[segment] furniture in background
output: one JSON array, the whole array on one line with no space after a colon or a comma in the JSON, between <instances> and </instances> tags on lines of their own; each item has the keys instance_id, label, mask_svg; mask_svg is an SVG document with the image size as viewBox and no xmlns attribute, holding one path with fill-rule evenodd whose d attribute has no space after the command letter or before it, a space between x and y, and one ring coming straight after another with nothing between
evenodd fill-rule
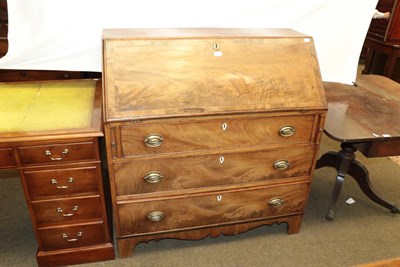
<instances>
[{"instance_id":1,"label":"furniture in background","mask_svg":"<svg viewBox=\"0 0 400 267\"><path fill-rule=\"evenodd\" d=\"M64 81L20 83L0 83L0 169L18 169L38 245L37 260L39 266L58 266L114 259L114 250L110 233L110 224L107 213L101 164L99 149L99 138L103 137L101 118L101 81L92 79Z\"/></svg>"},{"instance_id":2,"label":"furniture in background","mask_svg":"<svg viewBox=\"0 0 400 267\"><path fill-rule=\"evenodd\" d=\"M378 157L400 155L400 125L399 121L400 103L400 84L386 77L377 75L360 75L357 81L357 87L337 83L325 82L324 86L328 105L328 110L324 132L331 138L341 143L341 150L337 152L327 152L317 161L316 169L327 166L336 168L338 172L328 211L327 218L331 220L334 218L335 206L343 183L347 174L354 178L366 196L375 202L387 208L394 213L400 213L400 209L394 205L387 202L377 195L371 184L367 168L363 164L356 160L355 152L360 151L365 157Z\"/></svg>"},{"instance_id":3,"label":"furniture in background","mask_svg":"<svg viewBox=\"0 0 400 267\"><path fill-rule=\"evenodd\" d=\"M312 38L291 30L235 29L134 29L130 30L104 30L103 35L105 133L116 235L120 257L129 257L137 243L166 238L193 239L238 234L262 225L286 222L289 234L298 233L306 203L327 108Z\"/></svg>"},{"instance_id":4,"label":"furniture in background","mask_svg":"<svg viewBox=\"0 0 400 267\"><path fill-rule=\"evenodd\" d=\"M395 73L396 65L400 56L400 2L397 0L380 0L377 5L377 9L383 12L391 12L390 20L382 19L372 19L365 41L364 48L366 51L365 67L362 72L365 74L373 73L380 74L395 80L400 80L400 75ZM381 55L385 55L385 59L382 67L379 60Z\"/></svg>"},{"instance_id":5,"label":"furniture in background","mask_svg":"<svg viewBox=\"0 0 400 267\"><path fill-rule=\"evenodd\" d=\"M7 37L8 31L8 24L7 5L7 0L0 0L0 57L4 56L6 53L8 49L8 41Z\"/></svg>"}]
</instances>

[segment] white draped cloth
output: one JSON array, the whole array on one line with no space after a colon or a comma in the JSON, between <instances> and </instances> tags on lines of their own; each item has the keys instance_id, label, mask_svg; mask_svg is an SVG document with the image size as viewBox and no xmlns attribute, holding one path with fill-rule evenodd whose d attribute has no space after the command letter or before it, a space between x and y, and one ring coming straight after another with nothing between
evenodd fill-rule
<instances>
[{"instance_id":1,"label":"white draped cloth","mask_svg":"<svg viewBox=\"0 0 400 267\"><path fill-rule=\"evenodd\" d=\"M9 46L8 52L0 61L0 69L53 70L80 71L102 71L102 50L101 37L103 29L118 28L213 28L290 28L313 37L315 44L323 80L340 82L350 84L355 80L360 52L378 0L273 0L250 0L242 1L222 0L216 1L204 0L200 1L186 0L151 0L141 1L119 0L8 0L9 30L8 34Z\"/></svg>"}]
</instances>

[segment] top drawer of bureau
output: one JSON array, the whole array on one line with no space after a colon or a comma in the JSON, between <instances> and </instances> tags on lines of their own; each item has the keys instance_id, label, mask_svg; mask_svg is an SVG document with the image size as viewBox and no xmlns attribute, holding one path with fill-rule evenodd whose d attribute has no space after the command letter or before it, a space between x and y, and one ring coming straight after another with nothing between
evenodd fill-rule
<instances>
[{"instance_id":1,"label":"top drawer of bureau","mask_svg":"<svg viewBox=\"0 0 400 267\"><path fill-rule=\"evenodd\" d=\"M136 123L123 123L120 127L120 137L113 141L120 140L119 145L122 151L121 157L125 157L149 154L150 155L173 152L180 152L211 149L226 149L261 145L282 144L295 144L312 142L314 125L316 120L316 115L312 115L274 116L229 116L214 118L201 118L184 120L174 119L154 122Z\"/></svg>"}]
</instances>

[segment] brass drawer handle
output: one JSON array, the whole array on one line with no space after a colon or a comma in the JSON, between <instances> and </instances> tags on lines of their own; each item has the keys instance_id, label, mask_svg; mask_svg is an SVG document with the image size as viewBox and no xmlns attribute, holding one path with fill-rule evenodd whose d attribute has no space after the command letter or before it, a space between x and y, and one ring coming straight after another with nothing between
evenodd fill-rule
<instances>
[{"instance_id":1,"label":"brass drawer handle","mask_svg":"<svg viewBox=\"0 0 400 267\"><path fill-rule=\"evenodd\" d=\"M149 172L147 175L144 176L144 180L149 183L157 183L161 182L164 177L162 173L154 171Z\"/></svg>"},{"instance_id":2,"label":"brass drawer handle","mask_svg":"<svg viewBox=\"0 0 400 267\"><path fill-rule=\"evenodd\" d=\"M165 216L165 214L159 211L154 211L156 212L152 212L147 215L147 220L153 222L159 222L163 220L164 220Z\"/></svg>"},{"instance_id":3,"label":"brass drawer handle","mask_svg":"<svg viewBox=\"0 0 400 267\"><path fill-rule=\"evenodd\" d=\"M72 212L73 213L63 213L64 211L62 208L58 207L57 207L56 211L62 215L64 217L70 217L74 215L76 214ZM76 211L80 208L78 206L74 206L72 209L72 211Z\"/></svg>"},{"instance_id":4,"label":"brass drawer handle","mask_svg":"<svg viewBox=\"0 0 400 267\"><path fill-rule=\"evenodd\" d=\"M275 169L279 170L283 170L288 168L290 165L290 163L286 160L282 159L284 160L279 160L275 161L274 165Z\"/></svg>"},{"instance_id":5,"label":"brass drawer handle","mask_svg":"<svg viewBox=\"0 0 400 267\"><path fill-rule=\"evenodd\" d=\"M44 152L47 157L48 155L50 159L54 161L58 161L63 160L65 156L69 153L69 150L68 149L64 149L61 153L61 157L53 157L51 151L49 150L45 150L45 152Z\"/></svg>"},{"instance_id":6,"label":"brass drawer handle","mask_svg":"<svg viewBox=\"0 0 400 267\"><path fill-rule=\"evenodd\" d=\"M55 186L59 189L66 189L70 186L66 185L58 185L58 181L57 180L53 178L52 180L51 178L51 184L57 185ZM69 177L67 181L68 183L72 183L74 180L74 178L73 177Z\"/></svg>"},{"instance_id":7,"label":"brass drawer handle","mask_svg":"<svg viewBox=\"0 0 400 267\"><path fill-rule=\"evenodd\" d=\"M287 126L282 126L279 130L279 134L283 137L289 137L295 134L296 131L294 127L289 125L285 125Z\"/></svg>"},{"instance_id":8,"label":"brass drawer handle","mask_svg":"<svg viewBox=\"0 0 400 267\"><path fill-rule=\"evenodd\" d=\"M62 234L62 238L66 239L69 242L74 242L78 241L83 234L82 232L78 232L76 236L76 238L69 238L67 234L65 233Z\"/></svg>"},{"instance_id":9,"label":"brass drawer handle","mask_svg":"<svg viewBox=\"0 0 400 267\"><path fill-rule=\"evenodd\" d=\"M164 138L159 134L150 134L146 136L144 140L145 145L149 147L156 147L161 146L164 140Z\"/></svg>"},{"instance_id":10,"label":"brass drawer handle","mask_svg":"<svg viewBox=\"0 0 400 267\"><path fill-rule=\"evenodd\" d=\"M284 205L284 200L280 198L276 197L277 198L272 198L268 203L269 206L275 208L281 206L283 203Z\"/></svg>"}]
</instances>

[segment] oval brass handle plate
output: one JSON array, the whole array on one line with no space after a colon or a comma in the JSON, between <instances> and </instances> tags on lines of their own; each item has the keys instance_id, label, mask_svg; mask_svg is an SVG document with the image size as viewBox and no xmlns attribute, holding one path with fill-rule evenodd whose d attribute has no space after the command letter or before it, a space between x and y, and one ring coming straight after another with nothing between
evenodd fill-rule
<instances>
[{"instance_id":1,"label":"oval brass handle plate","mask_svg":"<svg viewBox=\"0 0 400 267\"><path fill-rule=\"evenodd\" d=\"M283 137L289 137L295 134L296 131L294 127L289 125L285 125L287 126L282 126L279 130L279 134Z\"/></svg>"},{"instance_id":2,"label":"oval brass handle plate","mask_svg":"<svg viewBox=\"0 0 400 267\"><path fill-rule=\"evenodd\" d=\"M151 183L157 183L161 182L164 177L162 173L154 171L152 171L148 173L143 177L146 182Z\"/></svg>"},{"instance_id":3,"label":"oval brass handle plate","mask_svg":"<svg viewBox=\"0 0 400 267\"><path fill-rule=\"evenodd\" d=\"M274 168L278 170L282 170L286 169L290 166L290 162L289 164L288 160L282 159L283 160L279 160L275 161L274 166Z\"/></svg>"},{"instance_id":4,"label":"oval brass handle plate","mask_svg":"<svg viewBox=\"0 0 400 267\"><path fill-rule=\"evenodd\" d=\"M284 200L281 198L280 198L276 197L278 198L273 198L268 202L268 206L273 207L273 208L281 206L283 203L284 205Z\"/></svg>"},{"instance_id":5,"label":"oval brass handle plate","mask_svg":"<svg viewBox=\"0 0 400 267\"><path fill-rule=\"evenodd\" d=\"M165 216L165 214L159 211L155 211L150 213L147 215L147 220L151 222L159 222L163 220L164 220Z\"/></svg>"},{"instance_id":6,"label":"oval brass handle plate","mask_svg":"<svg viewBox=\"0 0 400 267\"><path fill-rule=\"evenodd\" d=\"M162 145L164 140L164 139L161 135L156 133L152 133L147 135L144 140L145 145L149 147L157 147Z\"/></svg>"}]
</instances>

